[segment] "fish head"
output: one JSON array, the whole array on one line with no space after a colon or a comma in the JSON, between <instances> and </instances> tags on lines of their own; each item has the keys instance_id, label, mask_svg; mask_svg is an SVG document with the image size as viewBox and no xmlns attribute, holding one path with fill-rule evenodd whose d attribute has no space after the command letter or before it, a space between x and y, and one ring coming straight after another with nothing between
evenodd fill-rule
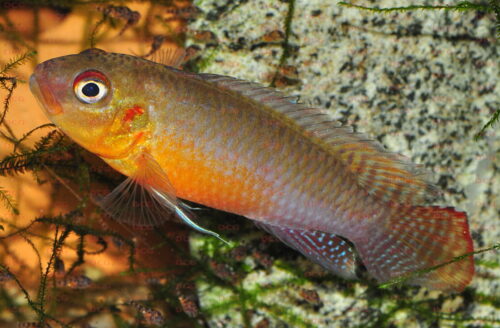
<instances>
[{"instance_id":1,"label":"fish head","mask_svg":"<svg viewBox=\"0 0 500 328\"><path fill-rule=\"evenodd\" d=\"M145 81L154 63L131 56L110 53L97 49L89 49L77 54L54 58L39 64L30 78L30 88L49 119L73 140L88 150L106 159L116 159L125 158L144 144L151 128L148 116L147 83Z\"/></svg>"}]
</instances>

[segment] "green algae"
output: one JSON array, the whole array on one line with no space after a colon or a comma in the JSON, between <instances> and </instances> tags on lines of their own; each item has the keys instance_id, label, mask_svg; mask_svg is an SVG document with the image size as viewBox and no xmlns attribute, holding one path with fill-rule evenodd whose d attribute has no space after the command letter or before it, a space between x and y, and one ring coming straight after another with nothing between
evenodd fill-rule
<instances>
[{"instance_id":1,"label":"green algae","mask_svg":"<svg viewBox=\"0 0 500 328\"><path fill-rule=\"evenodd\" d=\"M168 326L202 327L226 314L235 314L236 320L227 322L227 326L233 326L234 322L244 327L254 327L256 318L270 318L273 326L318 327L319 315L348 325L350 315L363 317L353 327L382 327L399 325L399 316L405 316L409 322L417 322L424 327L451 324L458 327L467 327L471 324L492 328L500 323L500 318L472 317L468 315L468 306L475 303L489 305L499 312L500 304L497 296L477 292L470 287L458 296L465 298L464 305L450 313L441 312L444 302L453 300L457 295L415 295L422 292L416 287L392 286L402 280L391 282L382 289L371 281L352 282L331 276L318 267L298 258L284 246L274 242L262 248L260 242L266 235L248 223L235 223L242 218L214 211L199 216L217 223L208 225L216 231L219 225L235 226L234 231L224 233L224 239L230 240L231 245L226 245L215 239L193 233L190 253L176 246L175 241L164 236L164 243L173 247L192 264L184 276L151 286L152 297L147 301L168 307L181 308L175 286L195 282L198 294L210 294L210 304L201 304L200 315L193 319L181 311L173 317ZM92 310L87 308L87 314L74 318L60 318L63 302L53 301L64 292L49 285L58 253L64 248L76 253L76 259L69 267L68 274L86 265L86 259L92 251L86 250L85 239L110 237L118 239L127 246L129 269L120 276L125 277L141 273L164 273L170 269L153 270L136 266L134 242L105 229L95 229L74 222L90 204L91 181L98 181L113 186L117 178L102 173L87 161L87 153L55 131L51 131L30 147L24 145L35 130L54 127L50 125L37 127L19 138L12 134L4 118L14 113L7 113L10 95L15 87L6 86L8 92L0 122L2 138L12 143L12 152L0 160L0 176L14 176L27 172L35 174L39 182L64 180L72 182L77 188L76 194L81 195L76 210L57 216L36 217L29 226L19 227L9 220L1 219L0 223L9 229L9 234L0 236L1 241L22 233L29 240L43 240L52 244L50 262L42 264L40 284L35 298L12 271L3 265L0 256L0 272L8 273L25 298L27 304L19 304L5 288L0 288L0 309L10 309L16 320L20 322L27 320L26 307L36 313L38 322L67 327L75 326L86 318L102 313L111 313L117 327L135 327L119 309L123 304L117 301ZM347 307L340 314L321 313L321 309L308 304L295 292L303 287L311 288L326 297L327 292L360 304L360 308ZM283 66L290 55L290 41L295 1L289 1L284 27L286 36L278 66ZM82 292L82 299L93 299L121 291L119 278L112 277L107 282L105 291ZM216 48L207 50L201 60L196 63L197 71L202 71L209 66L220 52ZM0 199L5 207L17 215L16 200L0 187ZM247 247L247 254L240 260L234 259L233 251L240 246ZM477 267L498 268L498 261L478 260ZM255 252L264 254L273 259L271 266L261 264ZM76 247L66 245L65 241L70 234L78 235ZM22 64L20 56L4 66L11 67ZM45 235L36 230L37 225L51 230L51 234ZM473 253L496 251L498 244ZM28 44L17 36L9 39L19 44ZM81 1L80 6L105 1ZM270 278L264 283L260 283L259 276ZM94 209L91 215L99 215L99 209ZM72 6L70 2L60 1L65 5ZM312 318L309 313L320 314ZM35 2L42 6L45 1ZM26 54L33 53L28 47ZM408 10L400 7L393 10ZM277 79L275 73L272 83Z\"/></svg>"}]
</instances>

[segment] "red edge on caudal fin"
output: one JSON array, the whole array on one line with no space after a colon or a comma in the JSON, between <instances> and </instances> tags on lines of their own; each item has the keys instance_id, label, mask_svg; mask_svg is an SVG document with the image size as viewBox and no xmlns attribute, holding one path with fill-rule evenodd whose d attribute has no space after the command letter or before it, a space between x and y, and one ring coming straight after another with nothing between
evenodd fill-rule
<instances>
[{"instance_id":1,"label":"red edge on caudal fin","mask_svg":"<svg viewBox=\"0 0 500 328\"><path fill-rule=\"evenodd\" d=\"M450 207L444 208L436 206L397 206L382 222L377 221L370 228L370 235L354 242L359 252L362 260L370 273L381 283L420 270L431 268L450 261L462 255L473 252L473 245L469 230L466 213L457 211ZM440 267L426 273L416 275L408 280L409 284L419 285L432 289L454 292L463 290L471 281L474 274L474 265L472 255L465 258Z\"/></svg>"}]
</instances>

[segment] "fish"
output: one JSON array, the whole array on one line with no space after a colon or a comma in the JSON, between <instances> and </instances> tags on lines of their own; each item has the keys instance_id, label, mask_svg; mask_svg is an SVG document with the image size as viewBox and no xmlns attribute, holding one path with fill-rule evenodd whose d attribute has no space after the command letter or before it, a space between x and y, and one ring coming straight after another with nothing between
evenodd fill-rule
<instances>
[{"instance_id":1,"label":"fish","mask_svg":"<svg viewBox=\"0 0 500 328\"><path fill-rule=\"evenodd\" d=\"M167 63L91 48L80 53L51 59L37 65L30 79L31 91L50 120L74 141L99 157L128 178L100 201L102 208L117 221L129 225L154 227L162 224L172 213L196 230L221 238L218 234L198 225L195 210L186 204L185 200L245 217L289 246L335 274L347 279L356 279L359 261L379 284L406 276L406 283L447 292L459 292L469 285L474 275L473 246L466 213L447 207L431 205L441 193L423 167L396 153L391 152L366 135L338 123L328 110L310 107L276 90L251 82L228 76L182 71L177 56L167 56ZM461 261L455 258L467 254Z\"/></svg>"}]
</instances>

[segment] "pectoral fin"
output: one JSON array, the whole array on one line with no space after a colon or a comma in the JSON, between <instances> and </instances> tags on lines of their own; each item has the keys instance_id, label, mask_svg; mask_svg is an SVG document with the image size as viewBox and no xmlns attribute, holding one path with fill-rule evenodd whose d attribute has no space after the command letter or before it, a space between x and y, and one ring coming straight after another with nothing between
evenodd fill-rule
<instances>
[{"instance_id":1,"label":"pectoral fin","mask_svg":"<svg viewBox=\"0 0 500 328\"><path fill-rule=\"evenodd\" d=\"M176 197L175 191L166 174L152 156L146 153L144 153L137 157L137 165L138 169L134 175L129 177L119 185L109 194L99 201L99 203L106 213L119 222L140 227L150 227L162 225L165 221L173 219L172 213L183 222L199 232L211 235L227 243L216 233L202 227L195 223L196 216Z\"/></svg>"}]
</instances>

